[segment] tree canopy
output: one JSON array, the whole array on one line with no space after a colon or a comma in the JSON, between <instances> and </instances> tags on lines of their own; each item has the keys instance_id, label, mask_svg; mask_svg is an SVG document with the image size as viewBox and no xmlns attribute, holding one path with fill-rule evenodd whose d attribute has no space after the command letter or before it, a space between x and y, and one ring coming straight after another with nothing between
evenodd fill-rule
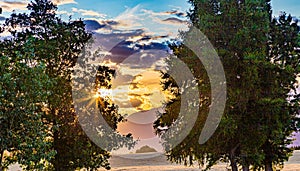
<instances>
[{"instance_id":1,"label":"tree canopy","mask_svg":"<svg viewBox=\"0 0 300 171\"><path fill-rule=\"evenodd\" d=\"M48 0L36 0L29 3L27 7L28 12L20 14L12 13L0 30L9 32L10 36L0 41L1 46L0 77L0 120L1 134L0 142L1 162L0 169L5 168L9 164L16 162L24 166L26 170L32 170L36 169L43 170L74 170L80 168L85 168L92 170L102 167L110 169L108 159L110 156L109 152L102 149L89 139L80 126L77 115L76 115L72 98L72 88L71 79L75 64L78 58L92 37L91 33L87 32L84 24L82 20L74 20L64 21L56 15L57 6ZM112 127L113 129L117 128L117 123L123 121L123 117L118 112L118 108L110 101L104 100L104 105L99 103L99 107L107 110L102 115ZM111 69L100 67L94 74L99 76L93 82L100 82L109 83L113 76ZM5 150L10 152L10 156L6 156L2 161L2 156Z\"/></svg>"},{"instance_id":2,"label":"tree canopy","mask_svg":"<svg viewBox=\"0 0 300 171\"><path fill-rule=\"evenodd\" d=\"M227 81L227 101L223 117L216 132L204 145L199 145L198 140L205 122L211 103L211 91L209 79L203 65L193 52L183 44L173 44L171 47L176 57L186 63L193 73L198 82L200 100L199 113L196 123L189 135L177 146L168 152L168 159L177 163L191 164L196 161L203 166L208 161L207 169L220 161L230 161L232 170L237 171L239 165L243 167L243 170L247 170L251 167L256 170L261 169L271 170L276 166L282 166L284 161L290 156L292 150L287 147L292 141L291 134L299 129L297 114L298 114L298 94L295 90L296 79L299 72L299 52L295 52L299 45L299 28L296 21L293 21L291 17L284 14L277 19L271 19L271 11L270 0L251 1L221 0L189 0L193 7L188 15L194 27L198 28L206 35L217 51L223 64ZM163 74L163 87L174 94L174 98L167 102L166 112L154 124L158 134L163 134L165 130L159 128L171 125L177 119L181 100L180 88L169 75ZM189 31L181 33L184 41ZM172 67L172 62L168 61L169 66Z\"/></svg>"}]
</instances>

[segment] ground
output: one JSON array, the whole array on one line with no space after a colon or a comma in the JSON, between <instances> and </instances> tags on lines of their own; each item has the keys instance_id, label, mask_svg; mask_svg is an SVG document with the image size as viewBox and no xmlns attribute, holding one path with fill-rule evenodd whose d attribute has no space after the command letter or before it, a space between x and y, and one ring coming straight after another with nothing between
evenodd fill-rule
<instances>
[{"instance_id":1,"label":"ground","mask_svg":"<svg viewBox=\"0 0 300 171\"><path fill-rule=\"evenodd\" d=\"M198 166L190 167L186 167L182 165L171 164L171 163L167 161L165 156L160 153L149 153L147 154L141 154L117 155L113 156L110 160L112 168L112 171L167 171L197 171L202 170L197 167ZM300 151L295 151L294 156L290 158L289 162L286 163L284 169L281 170L284 171L300 171ZM229 170L226 168L231 168L226 164L218 164L211 169L211 171L224 171ZM104 169L99 169L99 171L104 171Z\"/></svg>"},{"instance_id":2,"label":"ground","mask_svg":"<svg viewBox=\"0 0 300 171\"><path fill-rule=\"evenodd\" d=\"M171 164L171 163L167 161L165 156L161 153L145 153L143 154L135 154L117 155L113 155L110 161L112 167L111 171L197 171L202 170L198 168L200 167L195 166L191 167L186 167L182 165ZM294 155L290 158L289 162L286 163L284 169L281 170L284 171L300 171L300 151L295 151ZM229 167L229 165L225 164L218 164L211 169L211 171L227 171ZM16 165L12 165L9 170L12 171L21 171L21 169ZM97 171L105 171L105 169L100 169ZM81 170L84 171L84 169Z\"/></svg>"}]
</instances>

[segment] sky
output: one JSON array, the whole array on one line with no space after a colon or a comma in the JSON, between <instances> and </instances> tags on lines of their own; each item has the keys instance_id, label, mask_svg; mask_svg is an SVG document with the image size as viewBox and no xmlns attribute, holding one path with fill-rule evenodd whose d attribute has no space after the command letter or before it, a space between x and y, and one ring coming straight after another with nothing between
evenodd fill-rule
<instances>
[{"instance_id":1,"label":"sky","mask_svg":"<svg viewBox=\"0 0 300 171\"><path fill-rule=\"evenodd\" d=\"M101 52L111 54L114 58L105 57L118 69L118 77L114 80L113 89L113 99L120 108L120 112L124 114L130 114L144 110L160 107L166 99L160 89L159 73L158 70L162 68L163 63L162 59L168 55L166 46L161 43L172 38L176 38L179 30L187 29L186 12L189 8L189 4L185 1L177 0L165 0L161 1L155 0L113 0L109 1L103 0L53 0L54 3L58 5L58 15L67 20L70 15L74 18L83 18L84 20L95 21L99 23L86 22L94 33L93 35L96 40L97 47L102 47ZM29 0L0 0L0 5L3 9L2 17L8 17L13 10L17 12L26 12L26 6ZM121 59L127 51L131 56L124 61L114 61L114 59ZM118 45L122 40L123 44Z\"/></svg>"},{"instance_id":2,"label":"sky","mask_svg":"<svg viewBox=\"0 0 300 171\"><path fill-rule=\"evenodd\" d=\"M288 14L290 14L295 17L300 18L300 1L298 0L272 0L271 2L273 11L273 15L276 16L282 11L284 11Z\"/></svg>"},{"instance_id":3,"label":"sky","mask_svg":"<svg viewBox=\"0 0 300 171\"><path fill-rule=\"evenodd\" d=\"M186 13L190 7L186 0L83 0L53 0L54 3L58 5L58 13L62 18L67 19L70 15L74 18L82 18L86 21L90 31L92 31L95 42L92 50L99 48L103 55L96 62L104 62L108 65L117 70L117 76L113 81L113 91L109 92L112 99L120 108L120 113L132 115L130 122L120 127L119 131L125 134L131 131L135 128L139 130L144 129L149 131L142 135L138 130L134 136L142 140L139 146L149 144L157 149L161 149L158 137L154 136L151 126L153 117L146 121L144 117L135 117L142 112L152 111L151 116L155 115L155 111L161 108L163 103L168 98L166 94L161 91L159 70L164 70L165 66L163 60L170 54L164 42L170 39L178 38L178 31L187 29L188 22L186 17ZM300 0L272 0L273 16L277 16L282 11L300 18ZM3 13L0 18L2 20L10 15L13 10L17 12L25 12L27 4L30 0L0 0L0 5L3 9ZM101 93L105 93L103 89ZM144 137L137 137L140 135Z\"/></svg>"},{"instance_id":4,"label":"sky","mask_svg":"<svg viewBox=\"0 0 300 171\"><path fill-rule=\"evenodd\" d=\"M165 0L161 1L157 0L113 0L109 1L101 0L54 0L52 1L59 5L59 10L64 14L72 14L75 18L80 17L86 18L93 17L99 17L109 19L115 18L128 9L132 9L137 6L141 9L146 9L151 10L155 12L159 12L166 11L174 9L185 11L189 9L190 5L184 0ZM278 15L280 11L284 11L298 17L300 16L300 4L298 0L271 0L274 15ZM4 12L12 12L12 10L24 10L29 0L0 0L0 7L4 8ZM10 14L8 13L4 13L5 15Z\"/></svg>"},{"instance_id":5,"label":"sky","mask_svg":"<svg viewBox=\"0 0 300 171\"><path fill-rule=\"evenodd\" d=\"M105 54L104 59L100 57L93 63L104 63L117 71L117 75L112 84L113 86L112 91L101 90L100 94L109 94L115 104L119 105L119 112L130 116L127 123L118 125L118 131L124 134L133 133L133 137L140 140L134 151L144 145L148 145L160 151L163 149L159 142L159 138L154 134L152 125L157 112L162 106L167 99L167 95L161 90L160 79L160 71L164 69L165 65L163 61L169 54L169 50L164 42L170 39L177 38L178 31L187 29L187 24L186 13L189 9L189 5L186 1L174 0L114 0L109 1L103 0L67 0L63 1L55 0L53 2L58 5L58 15L67 20L70 14L74 18L83 18L86 22L88 30L93 32L94 43L91 50L100 49L101 54ZM25 8L28 1L24 0L0 0L0 5L3 9L3 17L8 17L12 10L16 10L16 12L26 12ZM115 153L125 153L129 151L124 149ZM153 117L136 117L147 115Z\"/></svg>"}]
</instances>

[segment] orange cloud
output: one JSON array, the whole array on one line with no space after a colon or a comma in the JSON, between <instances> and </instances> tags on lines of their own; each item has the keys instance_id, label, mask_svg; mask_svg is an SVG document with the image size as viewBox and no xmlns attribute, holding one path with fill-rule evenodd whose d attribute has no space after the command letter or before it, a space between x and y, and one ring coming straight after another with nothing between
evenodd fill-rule
<instances>
[{"instance_id":1,"label":"orange cloud","mask_svg":"<svg viewBox=\"0 0 300 171\"><path fill-rule=\"evenodd\" d=\"M28 9L26 8L27 6L30 2L30 0L19 0L13 1L4 0L0 1L0 6L2 7L3 11L8 12L12 12L14 10L24 10ZM71 4L71 3L75 4L78 3L74 0L52 0L53 3L57 5Z\"/></svg>"}]
</instances>

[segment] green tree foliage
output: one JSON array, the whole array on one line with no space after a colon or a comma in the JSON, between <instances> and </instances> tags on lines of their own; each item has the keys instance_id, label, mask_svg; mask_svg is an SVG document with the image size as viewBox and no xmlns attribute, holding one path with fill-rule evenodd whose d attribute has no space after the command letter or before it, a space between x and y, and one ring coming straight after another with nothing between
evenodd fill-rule
<instances>
[{"instance_id":1,"label":"green tree foliage","mask_svg":"<svg viewBox=\"0 0 300 171\"><path fill-rule=\"evenodd\" d=\"M48 126L43 124L43 116L45 115L44 104L46 104L49 96L49 90L53 84L51 80L45 72L46 66L42 63L36 64L34 58L33 49L31 45L32 41L32 38L28 38L28 40L22 44L21 49L16 48L20 42L13 42L9 40L1 41L0 44L1 53L0 68L0 156L0 171L12 163L17 162L25 166L25 169L29 170L38 169L43 169L49 160L55 155L55 151L51 149L51 143L48 138L50 134ZM9 152L10 156L4 156L5 151Z\"/></svg>"},{"instance_id":2,"label":"green tree foliage","mask_svg":"<svg viewBox=\"0 0 300 171\"><path fill-rule=\"evenodd\" d=\"M296 79L299 72L299 57L300 53L296 50L299 49L299 27L297 21L284 13L280 15L278 19L273 19L270 25L270 29L268 46L269 48L268 61L273 64L272 68L263 71L266 73L261 77L267 81L268 85L265 84L261 86L265 91L263 94L265 98L260 101L260 105L263 105L261 110L265 113L263 120L268 127L264 128L264 133L267 139L262 147L265 155L264 163L266 170L272 170L272 164L278 165L283 165L283 162L286 161L292 152L292 150L286 147L291 144L292 140L290 136L293 132L298 130L299 119L297 116L299 109L299 92L295 91L298 83Z\"/></svg>"},{"instance_id":3,"label":"green tree foliage","mask_svg":"<svg viewBox=\"0 0 300 171\"><path fill-rule=\"evenodd\" d=\"M220 161L230 161L231 166L234 171L238 169L238 165L242 165L244 170L249 170L250 165L256 170L261 169L272 170L272 165L283 165L283 161L288 159L291 152L286 146L292 142L289 137L293 131L297 131L297 127L298 96L294 90L299 62L299 53L295 50L299 44L297 23L293 23L291 17L281 16L279 20L271 20L271 13L270 0L261 0L257 1L247 0L243 1L229 0L191 0L192 7L189 16L194 26L199 28L209 39L216 49L223 64L226 76L228 98L224 114L220 124L214 135L203 145L198 145L198 138L204 125L211 101L209 81L205 69L193 52L183 45L172 45L173 52L178 58L187 64L192 71L199 84L200 100L199 115L192 132L175 148L167 154L170 161L189 164L196 160L201 164L208 160L208 168ZM164 89L173 92L175 97L167 103L166 113L154 123L158 133L162 133L165 131L159 128L171 125L178 116L180 101L180 94L174 80L165 74L163 78ZM182 33L183 41L188 32ZM172 66L170 59L167 63Z\"/></svg>"},{"instance_id":4,"label":"green tree foliage","mask_svg":"<svg viewBox=\"0 0 300 171\"><path fill-rule=\"evenodd\" d=\"M294 150L300 150L300 146L295 146L291 148Z\"/></svg>"},{"instance_id":5,"label":"green tree foliage","mask_svg":"<svg viewBox=\"0 0 300 171\"><path fill-rule=\"evenodd\" d=\"M11 36L1 44L1 85L0 89L1 93L0 105L1 113L0 117L1 127L1 155L5 149L14 152L11 159L6 157L5 162L11 163L16 161L30 169L46 169L46 163L48 162L48 169L61 170L74 170L78 168L85 168L92 170L101 167L110 169L108 161L109 156L108 152L100 148L87 137L81 128L75 111L72 99L72 93L71 76L78 58L87 43L91 38L91 34L86 31L83 21L79 20L70 20L66 22L56 16L57 7L50 0L34 0L27 6L29 13L18 14L14 13L6 20L2 30L10 32ZM118 114L117 106L104 100L105 104L99 104L105 111L104 116L113 129L116 129L117 122L123 121L123 117ZM108 82L112 79L112 71L107 68L102 68L96 73L98 77L93 81Z\"/></svg>"}]
</instances>

